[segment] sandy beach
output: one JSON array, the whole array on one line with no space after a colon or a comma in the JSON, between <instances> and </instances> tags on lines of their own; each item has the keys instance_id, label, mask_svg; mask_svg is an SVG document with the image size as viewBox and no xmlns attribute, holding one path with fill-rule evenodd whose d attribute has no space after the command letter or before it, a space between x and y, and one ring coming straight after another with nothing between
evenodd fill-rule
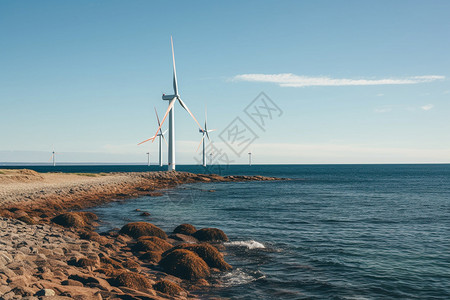
<instances>
[{"instance_id":1,"label":"sandy beach","mask_svg":"<svg viewBox=\"0 0 450 300\"><path fill-rule=\"evenodd\" d=\"M39 173L29 170L0 170L0 270L0 299L185 299L194 297L191 292L208 286L211 274L233 268L225 262L226 258L220 251L224 250L223 242L228 240L226 234L217 228L198 229L188 224L183 224L167 233L150 223L140 222L127 224L121 229L99 234L95 230L97 218L93 213L79 211L102 203L147 195L158 196L166 189L183 183L225 181L274 180L277 178L257 176L232 176L206 175L178 172L72 174L62 173Z\"/></svg>"}]
</instances>

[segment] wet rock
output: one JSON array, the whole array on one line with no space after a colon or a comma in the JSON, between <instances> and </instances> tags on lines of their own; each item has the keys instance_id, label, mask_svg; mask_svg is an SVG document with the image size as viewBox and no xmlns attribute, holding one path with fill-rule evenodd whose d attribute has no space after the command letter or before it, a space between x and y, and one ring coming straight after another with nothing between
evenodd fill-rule
<instances>
[{"instance_id":1,"label":"wet rock","mask_svg":"<svg viewBox=\"0 0 450 300\"><path fill-rule=\"evenodd\" d=\"M193 252L185 249L177 249L172 251L162 258L159 264L166 272L173 275L184 279L191 280L196 280L201 278L208 277L210 274L209 268L205 261Z\"/></svg>"},{"instance_id":2,"label":"wet rock","mask_svg":"<svg viewBox=\"0 0 450 300\"><path fill-rule=\"evenodd\" d=\"M166 280L161 280L156 282L153 286L154 289L163 293L166 294L173 296L177 296L182 294L185 293L183 289L177 284L173 282Z\"/></svg>"},{"instance_id":3,"label":"wet rock","mask_svg":"<svg viewBox=\"0 0 450 300\"><path fill-rule=\"evenodd\" d=\"M228 241L228 237L227 236L222 230L215 228L204 228L195 232L193 235L196 238L200 241L210 241L215 242L220 241L218 242L224 241Z\"/></svg>"},{"instance_id":4,"label":"wet rock","mask_svg":"<svg viewBox=\"0 0 450 300\"><path fill-rule=\"evenodd\" d=\"M174 229L173 233L177 233L186 235L190 235L194 234L197 230L193 225L189 224L181 224Z\"/></svg>"},{"instance_id":5,"label":"wet rock","mask_svg":"<svg viewBox=\"0 0 450 300\"><path fill-rule=\"evenodd\" d=\"M169 238L174 240L179 241L186 243L198 243L198 240L192 236L190 235L188 235L176 233L169 236Z\"/></svg>"},{"instance_id":6,"label":"wet rock","mask_svg":"<svg viewBox=\"0 0 450 300\"><path fill-rule=\"evenodd\" d=\"M126 234L134 238L138 238L142 236L155 236L164 239L168 238L167 237L166 233L162 230L156 226L150 223L146 222L135 222L133 223L129 223L123 226L121 230L120 229L120 233Z\"/></svg>"},{"instance_id":7,"label":"wet rock","mask_svg":"<svg viewBox=\"0 0 450 300\"><path fill-rule=\"evenodd\" d=\"M232 266L225 262L224 257L223 259L223 254L219 252L216 248L207 243L197 244L185 244L179 245L175 247L163 254L163 257L172 251L179 249L184 249L189 250L195 253L207 263L210 268L216 268L222 271L224 271L232 269Z\"/></svg>"}]
</instances>

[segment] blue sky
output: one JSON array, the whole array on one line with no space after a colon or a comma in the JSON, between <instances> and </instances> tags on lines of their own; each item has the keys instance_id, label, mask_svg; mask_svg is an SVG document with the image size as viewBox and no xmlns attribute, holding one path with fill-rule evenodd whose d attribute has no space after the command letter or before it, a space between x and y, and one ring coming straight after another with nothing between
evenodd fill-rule
<instances>
[{"instance_id":1,"label":"blue sky","mask_svg":"<svg viewBox=\"0 0 450 300\"><path fill-rule=\"evenodd\" d=\"M247 150L252 151L255 163L371 163L450 162L450 76L449 1L230 1L217 3L212 1L12 1L0 0L0 162L48 162L53 145L61 162L145 162L147 150L157 157L157 143L136 146L139 142L153 135L156 128L154 106L163 115L168 104L161 99L161 92L172 93L172 76L170 36L174 37L180 95L202 124L207 103L209 127L219 129L211 136L215 146L227 153L235 163L247 162ZM196 149L201 136L189 115L178 104L176 113L177 163L196 163ZM218 137L236 117L241 118L258 137L239 157ZM262 131L243 111L260 92L264 92L283 112L281 116L274 116Z\"/></svg>"}]
</instances>

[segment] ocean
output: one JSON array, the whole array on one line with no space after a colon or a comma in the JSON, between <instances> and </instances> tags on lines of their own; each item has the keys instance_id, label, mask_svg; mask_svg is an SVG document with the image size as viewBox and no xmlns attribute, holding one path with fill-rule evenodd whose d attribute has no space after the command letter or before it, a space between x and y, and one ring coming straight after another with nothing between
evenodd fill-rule
<instances>
[{"instance_id":1,"label":"ocean","mask_svg":"<svg viewBox=\"0 0 450 300\"><path fill-rule=\"evenodd\" d=\"M187 184L165 191L160 197L144 197L106 204L91 210L101 218L100 232L134 221L149 221L169 232L181 223L189 223L198 227L216 227L222 229L230 239L226 251L226 260L235 268L230 272L217 275L210 287L197 293L200 298L249 299L450 299L450 164L433 165L274 165L232 166L222 170L223 174L265 175L292 178L286 181ZM60 166L57 171L86 172L127 171L143 171L149 168L142 166ZM203 172L200 166L178 166L179 171ZM151 212L149 217L140 216L136 209ZM40 171L56 169L42 166L33 168Z\"/></svg>"}]
</instances>

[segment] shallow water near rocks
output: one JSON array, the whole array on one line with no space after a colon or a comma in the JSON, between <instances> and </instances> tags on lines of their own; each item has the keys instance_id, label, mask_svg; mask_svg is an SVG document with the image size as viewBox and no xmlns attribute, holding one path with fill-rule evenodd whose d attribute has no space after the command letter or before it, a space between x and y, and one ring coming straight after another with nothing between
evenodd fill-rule
<instances>
[{"instance_id":1,"label":"shallow water near rocks","mask_svg":"<svg viewBox=\"0 0 450 300\"><path fill-rule=\"evenodd\" d=\"M231 240L227 245L226 260L234 267L233 271L220 275L211 287L196 294L202 298L218 297L239 299L450 299L450 180L450 165L273 165L269 166L231 166L225 173L290 177L291 181L187 184L167 191L160 197L144 197L106 204L93 210L102 220L99 232L121 226L130 221L149 221L169 232L182 223L190 223L198 227L216 227L225 231ZM180 166L179 170L199 172L199 167ZM150 212L151 216L141 216L137 209Z\"/></svg>"}]
</instances>

